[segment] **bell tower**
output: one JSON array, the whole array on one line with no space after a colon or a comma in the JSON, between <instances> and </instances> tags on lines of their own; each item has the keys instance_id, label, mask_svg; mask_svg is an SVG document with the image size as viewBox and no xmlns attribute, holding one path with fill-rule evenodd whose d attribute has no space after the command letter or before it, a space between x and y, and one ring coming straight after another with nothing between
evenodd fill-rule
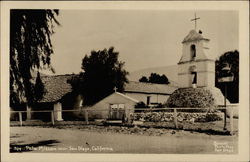
<instances>
[{"instance_id":1,"label":"bell tower","mask_svg":"<svg viewBox=\"0 0 250 162\"><path fill-rule=\"evenodd\" d=\"M210 50L208 45L209 45L210 40L204 37L203 36L201 31L197 32L196 29L196 22L195 25L195 29L191 30L187 35L182 42L182 55L177 65L178 69L178 78L179 88L172 93L168 99L167 102L168 107L211 107L215 107L219 105L225 105L225 98L221 92L221 90L215 87L215 58L216 50L212 49ZM198 17L197 19L195 14L195 19L191 19L195 21L199 19ZM201 101L202 99L202 104L199 102L196 101Z\"/></svg>"},{"instance_id":2,"label":"bell tower","mask_svg":"<svg viewBox=\"0 0 250 162\"><path fill-rule=\"evenodd\" d=\"M187 36L186 36L182 42L183 45L182 50L182 56L178 64L178 81L180 85L180 88L189 88L194 87L192 88L201 87L214 87L215 85L215 61L212 57L208 55L209 51L208 44L210 40L202 36L202 31L196 32L196 30L191 30ZM195 19L191 19L195 21L195 27L196 29L196 20L198 19L195 14Z\"/></svg>"}]
</instances>

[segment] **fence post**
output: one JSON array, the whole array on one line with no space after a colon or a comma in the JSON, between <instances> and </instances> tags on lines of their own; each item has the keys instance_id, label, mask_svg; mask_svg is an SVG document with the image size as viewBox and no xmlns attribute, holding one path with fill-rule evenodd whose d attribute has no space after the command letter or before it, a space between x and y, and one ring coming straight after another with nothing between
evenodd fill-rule
<instances>
[{"instance_id":1,"label":"fence post","mask_svg":"<svg viewBox=\"0 0 250 162\"><path fill-rule=\"evenodd\" d=\"M23 113L19 112L19 116L20 126L22 126L22 114Z\"/></svg>"},{"instance_id":2,"label":"fence post","mask_svg":"<svg viewBox=\"0 0 250 162\"><path fill-rule=\"evenodd\" d=\"M86 124L89 124L88 119L88 110L85 110L85 118Z\"/></svg>"},{"instance_id":3,"label":"fence post","mask_svg":"<svg viewBox=\"0 0 250 162\"><path fill-rule=\"evenodd\" d=\"M231 107L230 114L230 135L233 135L233 130L234 132L233 127L233 117L234 111L233 113L234 109L232 108Z\"/></svg>"},{"instance_id":4,"label":"fence post","mask_svg":"<svg viewBox=\"0 0 250 162\"><path fill-rule=\"evenodd\" d=\"M224 128L222 129L226 130L226 124L227 112L226 114L227 110L226 107L223 112L224 112Z\"/></svg>"},{"instance_id":5,"label":"fence post","mask_svg":"<svg viewBox=\"0 0 250 162\"><path fill-rule=\"evenodd\" d=\"M174 108L174 121L176 129L178 129L177 116L177 109Z\"/></svg>"},{"instance_id":6,"label":"fence post","mask_svg":"<svg viewBox=\"0 0 250 162\"><path fill-rule=\"evenodd\" d=\"M51 111L51 117L52 125L54 125L55 124L54 119L54 113L55 112Z\"/></svg>"},{"instance_id":7,"label":"fence post","mask_svg":"<svg viewBox=\"0 0 250 162\"><path fill-rule=\"evenodd\" d=\"M26 113L27 115L26 120L31 120L32 116L31 118L32 115L31 110L32 112L32 108L31 107L27 105L26 109Z\"/></svg>"}]
</instances>

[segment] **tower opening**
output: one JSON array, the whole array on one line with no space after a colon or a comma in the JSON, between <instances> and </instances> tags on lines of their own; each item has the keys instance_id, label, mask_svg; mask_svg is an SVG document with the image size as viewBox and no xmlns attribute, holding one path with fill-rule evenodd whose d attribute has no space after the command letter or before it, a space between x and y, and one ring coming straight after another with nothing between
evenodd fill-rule
<instances>
[{"instance_id":1,"label":"tower opening","mask_svg":"<svg viewBox=\"0 0 250 162\"><path fill-rule=\"evenodd\" d=\"M194 60L196 56L196 47L193 43L193 46L192 44L190 48L191 56L191 60Z\"/></svg>"},{"instance_id":2,"label":"tower opening","mask_svg":"<svg viewBox=\"0 0 250 162\"><path fill-rule=\"evenodd\" d=\"M190 82L191 80L191 86L194 88L198 87L197 86L197 70L195 65L191 66L190 66L189 70L190 69L191 76L190 80L191 78Z\"/></svg>"},{"instance_id":3,"label":"tower opening","mask_svg":"<svg viewBox=\"0 0 250 162\"><path fill-rule=\"evenodd\" d=\"M197 84L197 72L191 72L191 73L193 76L192 80L192 84Z\"/></svg>"}]
</instances>

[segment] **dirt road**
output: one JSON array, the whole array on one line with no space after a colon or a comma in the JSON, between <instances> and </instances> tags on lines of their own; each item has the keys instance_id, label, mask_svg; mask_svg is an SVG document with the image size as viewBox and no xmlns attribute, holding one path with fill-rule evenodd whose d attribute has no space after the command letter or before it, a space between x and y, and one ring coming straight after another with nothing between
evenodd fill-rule
<instances>
[{"instance_id":1,"label":"dirt road","mask_svg":"<svg viewBox=\"0 0 250 162\"><path fill-rule=\"evenodd\" d=\"M183 154L188 153L211 153L215 154L230 153L237 153L237 146L238 136L213 135L209 135L202 133L193 133L186 131L177 131L173 134L169 133L161 136L132 135L104 132L106 133L95 132L91 132L80 130L48 128L30 127L11 127L10 130L11 134L10 141L10 146L11 152L58 152L97 153L168 153L179 153Z\"/></svg>"}]
</instances>

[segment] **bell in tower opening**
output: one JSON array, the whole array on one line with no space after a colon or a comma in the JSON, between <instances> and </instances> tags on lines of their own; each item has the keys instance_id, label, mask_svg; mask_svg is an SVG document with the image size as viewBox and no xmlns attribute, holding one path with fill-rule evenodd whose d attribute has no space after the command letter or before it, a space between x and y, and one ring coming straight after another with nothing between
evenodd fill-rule
<instances>
[{"instance_id":1,"label":"bell in tower opening","mask_svg":"<svg viewBox=\"0 0 250 162\"><path fill-rule=\"evenodd\" d=\"M197 86L197 75L196 66L194 65L190 67L190 71L191 75L190 80L191 78L190 83L191 83L193 88L196 88Z\"/></svg>"},{"instance_id":2,"label":"bell in tower opening","mask_svg":"<svg viewBox=\"0 0 250 162\"><path fill-rule=\"evenodd\" d=\"M194 44L192 44L191 47L190 52L192 61L193 60L195 60L196 54L196 48Z\"/></svg>"}]
</instances>

